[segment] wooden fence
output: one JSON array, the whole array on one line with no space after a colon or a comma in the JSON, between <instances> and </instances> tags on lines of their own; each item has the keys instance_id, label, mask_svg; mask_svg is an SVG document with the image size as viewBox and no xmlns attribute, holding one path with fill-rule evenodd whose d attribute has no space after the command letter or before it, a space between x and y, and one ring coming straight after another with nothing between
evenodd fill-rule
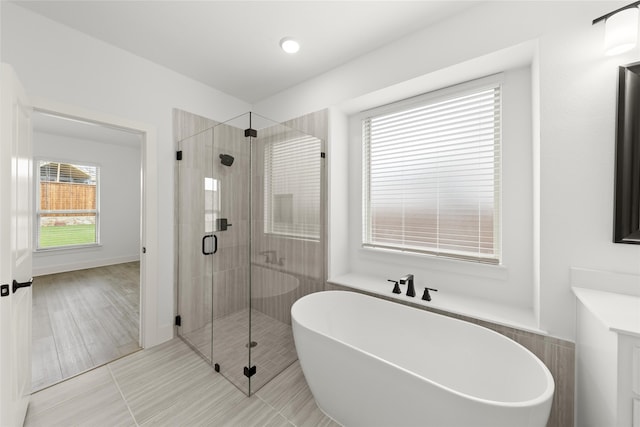
<instances>
[{"instance_id":1,"label":"wooden fence","mask_svg":"<svg viewBox=\"0 0 640 427\"><path fill-rule=\"evenodd\" d=\"M96 209L96 186L87 184L48 182L40 182L40 210L87 210ZM55 214L55 216L75 216L79 214L69 213L71 214Z\"/></svg>"}]
</instances>

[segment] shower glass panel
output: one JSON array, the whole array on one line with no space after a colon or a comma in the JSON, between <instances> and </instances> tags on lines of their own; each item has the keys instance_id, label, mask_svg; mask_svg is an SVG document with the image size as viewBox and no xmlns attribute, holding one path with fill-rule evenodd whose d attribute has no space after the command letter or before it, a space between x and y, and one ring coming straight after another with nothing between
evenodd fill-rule
<instances>
[{"instance_id":1,"label":"shower glass panel","mask_svg":"<svg viewBox=\"0 0 640 427\"><path fill-rule=\"evenodd\" d=\"M280 124L253 118L257 134L251 145L252 169L251 242L251 336L250 366L256 366L256 375L251 377L251 392L256 391L297 359L292 333L290 312L292 304L303 295L323 289L324 256L321 221L322 215L321 193L322 159L322 140Z\"/></svg>"},{"instance_id":2,"label":"shower glass panel","mask_svg":"<svg viewBox=\"0 0 640 427\"><path fill-rule=\"evenodd\" d=\"M213 219L220 207L220 183L218 178L213 176L213 129L209 129L179 142L178 185L176 194L178 234L177 239L178 263L178 316L176 322L179 335L210 364L212 357L212 288L213 257L204 254L213 251Z\"/></svg>"},{"instance_id":3,"label":"shower glass panel","mask_svg":"<svg viewBox=\"0 0 640 427\"><path fill-rule=\"evenodd\" d=\"M210 256L213 260L212 293L212 341L212 362L219 372L246 394L250 394L249 379L245 374L245 367L249 366L248 344L250 340L250 270L249 266L250 240L250 147L251 139L244 134L249 122L243 116L228 122L220 124L213 128L213 176L220 182L220 210L214 214L213 234L217 241L217 252Z\"/></svg>"},{"instance_id":4,"label":"shower glass panel","mask_svg":"<svg viewBox=\"0 0 640 427\"><path fill-rule=\"evenodd\" d=\"M290 306L303 295L324 289L323 177L324 167L321 155L324 141L250 113L180 141L181 157L178 168L178 313L180 317L179 335L232 383L249 396L298 359L292 337Z\"/></svg>"}]
</instances>

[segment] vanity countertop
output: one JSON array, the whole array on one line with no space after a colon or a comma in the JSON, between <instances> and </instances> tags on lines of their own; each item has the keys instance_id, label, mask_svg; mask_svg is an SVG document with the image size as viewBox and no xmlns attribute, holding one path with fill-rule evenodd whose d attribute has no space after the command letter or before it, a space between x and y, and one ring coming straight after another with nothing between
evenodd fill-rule
<instances>
[{"instance_id":1,"label":"vanity countertop","mask_svg":"<svg viewBox=\"0 0 640 427\"><path fill-rule=\"evenodd\" d=\"M581 303L612 331L619 333L640 337L640 297L618 293L604 291L584 288L573 286L572 290Z\"/></svg>"}]
</instances>

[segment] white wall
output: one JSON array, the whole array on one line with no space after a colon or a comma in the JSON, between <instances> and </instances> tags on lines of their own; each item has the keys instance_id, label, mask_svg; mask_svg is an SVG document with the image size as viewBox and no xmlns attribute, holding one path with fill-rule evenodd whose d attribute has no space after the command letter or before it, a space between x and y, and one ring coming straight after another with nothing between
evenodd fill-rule
<instances>
[{"instance_id":1,"label":"white wall","mask_svg":"<svg viewBox=\"0 0 640 427\"><path fill-rule=\"evenodd\" d=\"M327 258L327 277L331 277L349 270L349 259L348 246L343 238L349 234L349 187L346 181L345 173L349 166L349 150L348 141L343 136L347 134L349 129L347 118L339 108L330 108L329 113L329 131L327 148L333 140L330 150L330 155L326 157L328 197L328 209L327 218L328 240L327 245L330 249Z\"/></svg>"},{"instance_id":2,"label":"white wall","mask_svg":"<svg viewBox=\"0 0 640 427\"><path fill-rule=\"evenodd\" d=\"M11 3L2 1L1 60L12 65L30 96L43 98L67 105L71 105L140 123L146 123L156 128L157 137L157 164L146 165L150 173L157 177L158 195L157 206L150 207L157 215L157 283L149 283L157 293L157 330L150 334L157 343L173 336L173 298L174 232L173 172L175 157L172 138L172 108L178 108L220 121L234 117L251 109L248 104L186 77L40 16Z\"/></svg>"},{"instance_id":3,"label":"white wall","mask_svg":"<svg viewBox=\"0 0 640 427\"><path fill-rule=\"evenodd\" d=\"M140 171L141 167L140 146L128 146L102 143L46 133L33 132L33 155L35 160L54 160L100 166L99 187L99 198L100 246L80 249L65 249L36 252L33 257L33 276L94 267L138 260L140 248L140 216L141 194Z\"/></svg>"},{"instance_id":4,"label":"white wall","mask_svg":"<svg viewBox=\"0 0 640 427\"><path fill-rule=\"evenodd\" d=\"M640 60L638 49L616 57L605 57L602 53L603 25L591 27L590 20L610 11L612 5L582 4L553 32L540 39L540 121L540 208L541 246L540 251L541 317L551 330L573 338L575 331L574 298L570 290L570 267L576 267L630 274L640 276L640 245L612 244L613 226L615 127L617 81L617 66ZM627 290L640 295L640 277L636 286ZM602 281L599 288L606 290L615 284Z\"/></svg>"},{"instance_id":5,"label":"white wall","mask_svg":"<svg viewBox=\"0 0 640 427\"><path fill-rule=\"evenodd\" d=\"M636 291L640 294L640 245L612 244L614 155L617 66L640 60L638 49L610 59L602 54L603 25L591 25L591 20L625 4L616 2L493 2L483 3L438 24L395 42L257 104L253 111L280 120L328 107L348 115L374 105L432 90L433 86L451 84L451 79L469 79L488 65L481 58L511 50L533 64L533 152L531 156L533 199L525 201L532 206L533 232L522 235L522 244L530 246L532 253L530 264L533 286L530 304L539 312L539 326L556 337L575 339L575 299L570 290L570 271L575 267L624 273L638 277ZM350 168L357 167L357 161L351 157L346 171L332 171L332 180L347 182ZM420 266L418 259L389 264L389 271L404 271L411 266ZM343 252L348 240L332 234L330 243ZM505 287L498 286L483 295L490 299L501 299ZM344 133L330 140L329 157L333 146L345 144L349 136ZM449 292L449 286L443 281L440 291ZM332 270L332 274L349 272ZM605 290L609 283L600 283Z\"/></svg>"}]
</instances>

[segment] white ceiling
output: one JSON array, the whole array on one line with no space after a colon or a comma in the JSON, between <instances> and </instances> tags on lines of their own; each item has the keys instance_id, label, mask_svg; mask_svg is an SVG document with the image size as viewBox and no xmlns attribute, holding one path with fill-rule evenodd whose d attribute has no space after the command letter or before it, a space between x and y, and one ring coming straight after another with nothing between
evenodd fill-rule
<instances>
[{"instance_id":1,"label":"white ceiling","mask_svg":"<svg viewBox=\"0 0 640 427\"><path fill-rule=\"evenodd\" d=\"M53 0L41 1L22 0L14 2L26 8L206 84L249 103L254 103L320 74L478 3L474 1L185 1L61 1ZM280 50L278 43L285 35L299 39L302 47L297 55L288 55Z\"/></svg>"}]
</instances>

